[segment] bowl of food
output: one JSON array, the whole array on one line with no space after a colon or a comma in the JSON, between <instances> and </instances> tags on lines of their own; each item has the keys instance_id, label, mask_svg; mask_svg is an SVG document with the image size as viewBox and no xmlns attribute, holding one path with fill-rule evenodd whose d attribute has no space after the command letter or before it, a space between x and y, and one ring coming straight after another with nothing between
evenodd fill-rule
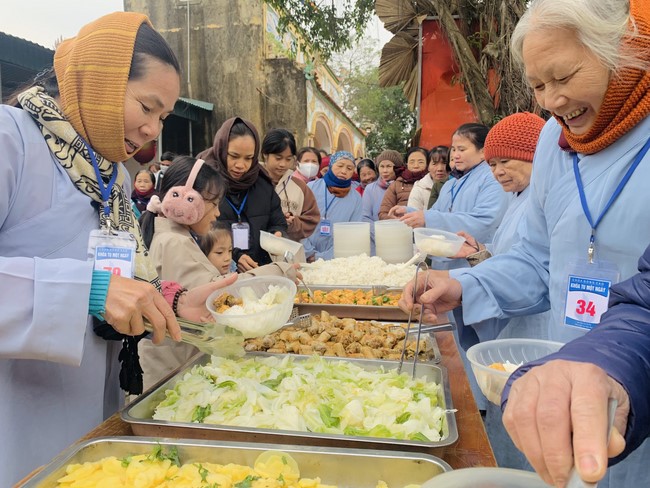
<instances>
[{"instance_id":1,"label":"bowl of food","mask_svg":"<svg viewBox=\"0 0 650 488\"><path fill-rule=\"evenodd\" d=\"M501 394L509 377L519 366L558 351L563 345L562 343L535 339L518 339L514 338L488 341L476 344L467 350L467 357L471 364L472 369L481 390L488 400L497 405L501 405Z\"/></svg>"},{"instance_id":2,"label":"bowl of food","mask_svg":"<svg viewBox=\"0 0 650 488\"><path fill-rule=\"evenodd\" d=\"M250 338L264 336L277 330L286 324L290 316L297 288L294 282L288 278L277 276L265 276L238 280L231 285L215 291L208 297L206 305L217 324L228 326L240 331L245 338Z\"/></svg>"},{"instance_id":3,"label":"bowl of food","mask_svg":"<svg viewBox=\"0 0 650 488\"><path fill-rule=\"evenodd\" d=\"M301 243L283 237L279 237L271 233L264 231L260 231L260 246L273 257L284 258L286 252L291 253L291 261L294 257L298 257L303 249L303 247Z\"/></svg>"},{"instance_id":4,"label":"bowl of food","mask_svg":"<svg viewBox=\"0 0 650 488\"><path fill-rule=\"evenodd\" d=\"M551 488L542 481L536 473L513 469L503 468L472 467L446 472L422 484L420 488Z\"/></svg>"},{"instance_id":5,"label":"bowl of food","mask_svg":"<svg viewBox=\"0 0 650 488\"><path fill-rule=\"evenodd\" d=\"M430 256L441 257L451 257L457 254L465 241L465 239L453 233L448 232L436 229L426 228L416 228L414 231L414 239L416 248L421 252Z\"/></svg>"}]
</instances>

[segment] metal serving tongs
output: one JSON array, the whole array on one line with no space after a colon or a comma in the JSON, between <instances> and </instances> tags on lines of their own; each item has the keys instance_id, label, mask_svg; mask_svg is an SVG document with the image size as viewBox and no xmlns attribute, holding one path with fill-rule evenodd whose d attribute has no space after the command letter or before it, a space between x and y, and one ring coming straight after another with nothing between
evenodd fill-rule
<instances>
[{"instance_id":1,"label":"metal serving tongs","mask_svg":"<svg viewBox=\"0 0 650 488\"><path fill-rule=\"evenodd\" d=\"M570 473L566 488L597 488L597 483L592 483L586 482L581 479L575 466L574 466ZM614 421L615 414L618 404L617 400L613 398L608 398L608 419L607 440L608 444Z\"/></svg>"},{"instance_id":2,"label":"metal serving tongs","mask_svg":"<svg viewBox=\"0 0 650 488\"><path fill-rule=\"evenodd\" d=\"M408 339L410 333L413 311L413 306L409 313L406 332L399 363L398 373L401 373L403 364L406 356ZM416 345L414 353L412 372L412 378L415 378L417 362L418 360L420 343L422 328L422 309L418 321L417 330ZM425 272L429 269L427 263L423 261L417 264L415 274L415 285L413 289L413 304L415 305L417 294L418 283L417 281L420 270ZM426 292L427 288L428 280L425 280L424 287L422 293Z\"/></svg>"},{"instance_id":3,"label":"metal serving tongs","mask_svg":"<svg viewBox=\"0 0 650 488\"><path fill-rule=\"evenodd\" d=\"M300 283L307 291L311 303L315 302L314 301L314 297L312 292L310 288L306 284L303 279L296 276L296 278ZM284 252L283 259L286 263L294 264L294 260L295 256L292 252L288 250Z\"/></svg>"},{"instance_id":4,"label":"metal serving tongs","mask_svg":"<svg viewBox=\"0 0 650 488\"><path fill-rule=\"evenodd\" d=\"M181 341L196 347L202 352L213 355L225 357L240 357L244 355L244 337L240 332L230 327L221 325L214 323L199 323L176 317L181 330ZM153 327L151 323L145 319L144 322L145 329L150 332L153 332Z\"/></svg>"}]
</instances>

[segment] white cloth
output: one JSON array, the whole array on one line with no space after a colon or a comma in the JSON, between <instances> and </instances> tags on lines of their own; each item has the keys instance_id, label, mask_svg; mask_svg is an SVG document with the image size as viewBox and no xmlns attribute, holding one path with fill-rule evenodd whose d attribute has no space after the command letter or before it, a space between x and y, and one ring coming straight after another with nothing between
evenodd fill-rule
<instances>
[{"instance_id":1,"label":"white cloth","mask_svg":"<svg viewBox=\"0 0 650 488\"><path fill-rule=\"evenodd\" d=\"M57 454L117 410L120 402L117 355L121 342L105 342L92 332L88 311L92 263L86 260L89 232L98 227L98 215L89 198L76 189L63 169L51 154L40 132L30 116L21 110L0 105L0 278L0 438L0 486L11 486L35 468L48 462Z\"/></svg>"}]
</instances>

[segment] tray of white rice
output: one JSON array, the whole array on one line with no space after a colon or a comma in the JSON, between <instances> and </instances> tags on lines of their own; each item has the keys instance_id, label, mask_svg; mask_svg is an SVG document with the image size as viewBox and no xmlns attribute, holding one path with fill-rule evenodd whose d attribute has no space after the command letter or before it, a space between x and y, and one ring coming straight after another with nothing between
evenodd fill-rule
<instances>
[{"instance_id":1,"label":"tray of white rice","mask_svg":"<svg viewBox=\"0 0 650 488\"><path fill-rule=\"evenodd\" d=\"M365 254L341 258L337 258L327 261L320 259L308 264L302 264L300 269L305 283L309 285L314 285L346 287L361 287L384 286L395 288L401 288L415 276L416 265L405 266L401 264L389 264L378 257L370 257Z\"/></svg>"}]
</instances>

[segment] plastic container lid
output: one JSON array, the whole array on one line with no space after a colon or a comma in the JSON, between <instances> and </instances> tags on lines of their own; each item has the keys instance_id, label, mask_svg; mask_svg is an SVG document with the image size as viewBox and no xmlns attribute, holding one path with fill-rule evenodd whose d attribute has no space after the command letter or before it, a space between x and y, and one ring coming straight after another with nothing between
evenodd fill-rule
<instances>
[{"instance_id":1,"label":"plastic container lid","mask_svg":"<svg viewBox=\"0 0 650 488\"><path fill-rule=\"evenodd\" d=\"M467 351L467 357L471 364L472 369L481 390L488 400L497 405L501 405L501 394L509 377L511 372L497 370L488 366L495 363L510 363L516 366L529 362L558 351L563 345L562 343L533 339L502 339L483 342L470 347Z\"/></svg>"},{"instance_id":2,"label":"plastic container lid","mask_svg":"<svg viewBox=\"0 0 650 488\"><path fill-rule=\"evenodd\" d=\"M242 332L245 338L259 337L272 333L285 325L291 314L297 289L295 283L288 278L276 276L265 276L246 279L239 279L231 285L217 290L210 295L206 302L206 306L214 318L217 324L231 327ZM268 292L271 285L282 287L288 289L284 300L256 313L234 315L215 312L214 301L224 293L229 293L238 298L241 297L242 289L250 288L258 299Z\"/></svg>"},{"instance_id":3,"label":"plastic container lid","mask_svg":"<svg viewBox=\"0 0 650 488\"><path fill-rule=\"evenodd\" d=\"M440 257L450 257L457 254L465 241L465 239L455 234L441 230L428 228L417 228L413 230L415 245L418 250L431 256Z\"/></svg>"},{"instance_id":4,"label":"plastic container lid","mask_svg":"<svg viewBox=\"0 0 650 488\"><path fill-rule=\"evenodd\" d=\"M279 237L271 233L264 231L260 231L260 246L272 256L283 258L286 251L289 251L295 258L304 249L301 243L283 237Z\"/></svg>"},{"instance_id":5,"label":"plastic container lid","mask_svg":"<svg viewBox=\"0 0 650 488\"><path fill-rule=\"evenodd\" d=\"M471 468L461 469L443 473L422 484L420 488L549 488L549 485L543 482L539 476L534 473L518 470L503 468L494 468L479 467Z\"/></svg>"}]
</instances>

